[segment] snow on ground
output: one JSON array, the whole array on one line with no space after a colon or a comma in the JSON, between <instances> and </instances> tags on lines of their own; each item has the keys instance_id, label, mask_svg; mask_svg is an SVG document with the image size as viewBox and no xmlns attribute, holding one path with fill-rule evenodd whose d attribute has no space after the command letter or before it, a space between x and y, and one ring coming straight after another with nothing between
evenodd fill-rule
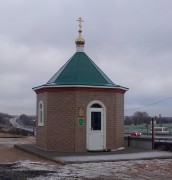
<instances>
[{"instance_id":1,"label":"snow on ground","mask_svg":"<svg viewBox=\"0 0 172 180\"><path fill-rule=\"evenodd\" d=\"M171 165L172 165L171 160L158 160L148 161L150 160L144 161L141 160L137 161L126 161L116 162L94 163L69 165L65 166L59 170L57 174L52 175L46 178L53 179L58 179L56 180L65 179L67 180L72 179L96 179L97 177L97 180L101 178L108 179L106 178L113 179L146 179L150 178L157 179L161 179L165 176L165 179L171 179L172 177L172 170L170 169ZM167 168L170 163L169 171L164 170L164 166L165 167ZM37 180L41 179L37 178Z\"/></svg>"},{"instance_id":2,"label":"snow on ground","mask_svg":"<svg viewBox=\"0 0 172 180\"><path fill-rule=\"evenodd\" d=\"M137 179L141 180L148 179L154 179L159 180L164 178L165 179L172 179L172 163L171 159L162 159L160 160L146 160L128 161L112 162L94 163L72 164L71 164L64 166L59 166L43 163L31 161L20 161L15 163L17 164L13 166L14 170L16 168L21 170L41 170L52 171L46 176L41 176L34 178L29 178L35 180L40 180L44 179L45 180L70 180L97 179L110 179L124 180L127 179Z\"/></svg>"},{"instance_id":3,"label":"snow on ground","mask_svg":"<svg viewBox=\"0 0 172 180\"><path fill-rule=\"evenodd\" d=\"M24 161L20 161L16 162L16 165L14 167L21 170L43 170L50 171L54 170L53 168L57 167L54 165L52 165L45 163L37 161L33 162L35 161L26 160Z\"/></svg>"}]
</instances>

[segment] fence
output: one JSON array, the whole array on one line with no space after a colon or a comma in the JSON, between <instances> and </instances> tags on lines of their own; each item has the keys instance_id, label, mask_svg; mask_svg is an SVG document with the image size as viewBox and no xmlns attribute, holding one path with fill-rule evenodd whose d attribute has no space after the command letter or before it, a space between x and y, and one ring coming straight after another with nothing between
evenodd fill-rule
<instances>
[{"instance_id":1,"label":"fence","mask_svg":"<svg viewBox=\"0 0 172 180\"><path fill-rule=\"evenodd\" d=\"M124 125L124 133L127 134L128 134L134 131L138 131L142 133L143 134L150 134L151 125L141 124L143 125L137 125L131 124L133 125ZM171 134L172 136L172 123L163 123L155 125L157 127L168 127L169 134Z\"/></svg>"}]
</instances>

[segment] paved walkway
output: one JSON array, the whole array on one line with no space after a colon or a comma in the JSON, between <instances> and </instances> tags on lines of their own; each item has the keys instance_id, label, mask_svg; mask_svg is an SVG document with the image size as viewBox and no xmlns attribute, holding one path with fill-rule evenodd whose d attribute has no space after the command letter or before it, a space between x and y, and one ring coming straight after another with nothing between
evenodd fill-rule
<instances>
[{"instance_id":1,"label":"paved walkway","mask_svg":"<svg viewBox=\"0 0 172 180\"><path fill-rule=\"evenodd\" d=\"M38 156L63 164L63 165L68 164L80 163L99 162L106 162L121 161L136 160L155 159L167 159L172 158L172 152L154 150L154 151L140 149L130 148L132 147L127 147L123 149L120 149L116 151L106 152L94 152L74 153L61 153L54 151L47 151L43 150L32 144L18 144L13 146L16 147L16 148L26 152L34 154Z\"/></svg>"}]
</instances>

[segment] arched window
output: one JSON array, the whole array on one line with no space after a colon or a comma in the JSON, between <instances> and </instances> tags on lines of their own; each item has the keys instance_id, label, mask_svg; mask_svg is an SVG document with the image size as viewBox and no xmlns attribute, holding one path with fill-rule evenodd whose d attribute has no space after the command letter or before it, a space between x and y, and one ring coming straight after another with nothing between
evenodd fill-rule
<instances>
[{"instance_id":1,"label":"arched window","mask_svg":"<svg viewBox=\"0 0 172 180\"><path fill-rule=\"evenodd\" d=\"M91 108L102 108L101 105L97 104L99 103L94 103L96 104L91 105Z\"/></svg>"},{"instance_id":2,"label":"arched window","mask_svg":"<svg viewBox=\"0 0 172 180\"><path fill-rule=\"evenodd\" d=\"M38 107L38 126L44 126L44 106L42 101L40 101Z\"/></svg>"}]
</instances>

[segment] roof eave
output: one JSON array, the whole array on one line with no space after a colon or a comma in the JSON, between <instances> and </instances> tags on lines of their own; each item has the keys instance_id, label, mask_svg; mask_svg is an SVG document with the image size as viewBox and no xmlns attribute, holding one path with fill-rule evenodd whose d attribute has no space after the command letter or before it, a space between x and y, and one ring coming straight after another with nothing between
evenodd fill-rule
<instances>
[{"instance_id":1,"label":"roof eave","mask_svg":"<svg viewBox=\"0 0 172 180\"><path fill-rule=\"evenodd\" d=\"M53 88L68 87L78 87L93 88L101 88L114 89L118 89L122 90L127 91L130 89L128 88L117 85L115 86L98 86L94 85L96 86L88 85L43 85L41 86L40 86L32 88L34 91L46 88Z\"/></svg>"}]
</instances>

